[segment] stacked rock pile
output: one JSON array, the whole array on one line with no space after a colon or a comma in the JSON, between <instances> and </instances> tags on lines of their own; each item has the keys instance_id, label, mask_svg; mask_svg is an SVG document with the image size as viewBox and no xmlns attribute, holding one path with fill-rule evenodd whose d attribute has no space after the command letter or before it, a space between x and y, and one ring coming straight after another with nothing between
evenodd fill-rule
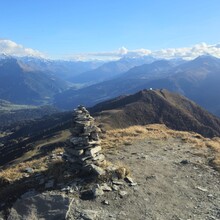
<instances>
[{"instance_id":1,"label":"stacked rock pile","mask_svg":"<svg viewBox=\"0 0 220 220\"><path fill-rule=\"evenodd\" d=\"M100 142L98 134L101 130L95 125L94 118L90 116L89 112L82 106L78 106L74 111L73 115L73 119L71 131L72 135L69 141L69 145L65 149L65 154L67 161L71 163L73 168L79 169L85 171L92 171L98 175L102 175L106 172L100 166L105 163L105 156L101 153L101 149Z\"/></svg>"}]
</instances>

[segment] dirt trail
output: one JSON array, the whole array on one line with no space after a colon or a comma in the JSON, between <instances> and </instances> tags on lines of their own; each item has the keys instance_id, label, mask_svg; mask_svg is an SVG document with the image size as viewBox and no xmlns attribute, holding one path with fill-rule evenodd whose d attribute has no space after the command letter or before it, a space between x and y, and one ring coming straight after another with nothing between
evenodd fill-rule
<instances>
[{"instance_id":1,"label":"dirt trail","mask_svg":"<svg viewBox=\"0 0 220 220\"><path fill-rule=\"evenodd\" d=\"M94 201L81 201L80 203L82 208L96 210L110 214L100 218L100 219L151 220L207 220L220 219L220 174L207 165L207 158L202 155L209 155L210 148L197 148L178 139L171 138L166 140L151 140L147 139L135 142L131 145L127 146L123 146L115 150L110 151L107 155L109 161L124 164L130 168L133 179L137 182L137 186L120 186L121 190L125 190L128 194L122 198L115 192L109 192ZM102 204L103 200L110 201L108 206Z\"/></svg>"}]
</instances>

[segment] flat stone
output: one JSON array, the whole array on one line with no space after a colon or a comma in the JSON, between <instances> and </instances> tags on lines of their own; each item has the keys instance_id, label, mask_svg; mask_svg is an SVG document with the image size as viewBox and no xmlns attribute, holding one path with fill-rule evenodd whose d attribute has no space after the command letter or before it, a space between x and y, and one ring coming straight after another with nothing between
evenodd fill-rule
<instances>
[{"instance_id":1,"label":"flat stone","mask_svg":"<svg viewBox=\"0 0 220 220\"><path fill-rule=\"evenodd\" d=\"M199 186L196 188L203 192L207 192L209 191L205 188Z\"/></svg>"},{"instance_id":2,"label":"flat stone","mask_svg":"<svg viewBox=\"0 0 220 220\"><path fill-rule=\"evenodd\" d=\"M134 182L132 178L128 176L126 176L125 179L128 183L133 183Z\"/></svg>"},{"instance_id":3,"label":"flat stone","mask_svg":"<svg viewBox=\"0 0 220 220\"><path fill-rule=\"evenodd\" d=\"M130 182L129 186L137 186L137 183L135 182L131 183Z\"/></svg>"},{"instance_id":4,"label":"flat stone","mask_svg":"<svg viewBox=\"0 0 220 220\"><path fill-rule=\"evenodd\" d=\"M93 161L103 161L105 158L106 157L102 154L100 154L92 158Z\"/></svg>"},{"instance_id":5,"label":"flat stone","mask_svg":"<svg viewBox=\"0 0 220 220\"><path fill-rule=\"evenodd\" d=\"M80 217L84 220L97 220L98 218L98 213L100 212L93 210L83 210L82 212L81 210Z\"/></svg>"},{"instance_id":6,"label":"flat stone","mask_svg":"<svg viewBox=\"0 0 220 220\"><path fill-rule=\"evenodd\" d=\"M100 188L104 191L112 191L112 188L111 187L106 184L108 183L105 183L101 185Z\"/></svg>"},{"instance_id":7,"label":"flat stone","mask_svg":"<svg viewBox=\"0 0 220 220\"><path fill-rule=\"evenodd\" d=\"M101 202L105 205L109 205L109 201L105 200Z\"/></svg>"},{"instance_id":8,"label":"flat stone","mask_svg":"<svg viewBox=\"0 0 220 220\"><path fill-rule=\"evenodd\" d=\"M96 140L92 141L89 141L88 144L91 145L98 145L102 142L98 140L99 141L94 141Z\"/></svg>"},{"instance_id":9,"label":"flat stone","mask_svg":"<svg viewBox=\"0 0 220 220\"><path fill-rule=\"evenodd\" d=\"M83 154L84 152L85 151L81 149L77 150L72 148L65 148L65 151L69 154L71 154L75 156L79 156Z\"/></svg>"},{"instance_id":10,"label":"flat stone","mask_svg":"<svg viewBox=\"0 0 220 220\"><path fill-rule=\"evenodd\" d=\"M24 171L27 173L33 173L34 172L32 168L31 167L27 167L27 169L26 167Z\"/></svg>"},{"instance_id":11,"label":"flat stone","mask_svg":"<svg viewBox=\"0 0 220 220\"><path fill-rule=\"evenodd\" d=\"M101 146L95 146L97 147L90 148L85 151L85 155L86 155L90 156L95 157L98 152L101 151L102 147L101 149Z\"/></svg>"},{"instance_id":12,"label":"flat stone","mask_svg":"<svg viewBox=\"0 0 220 220\"><path fill-rule=\"evenodd\" d=\"M100 130L97 126L91 125L84 128L84 133L89 134L92 132L100 132Z\"/></svg>"},{"instance_id":13,"label":"flat stone","mask_svg":"<svg viewBox=\"0 0 220 220\"><path fill-rule=\"evenodd\" d=\"M101 196L105 193L104 192L101 187L97 186L95 186L92 190L93 194L95 198L99 196Z\"/></svg>"},{"instance_id":14,"label":"flat stone","mask_svg":"<svg viewBox=\"0 0 220 220\"><path fill-rule=\"evenodd\" d=\"M187 160L182 160L180 163L184 165L188 164L190 162Z\"/></svg>"},{"instance_id":15,"label":"flat stone","mask_svg":"<svg viewBox=\"0 0 220 220\"><path fill-rule=\"evenodd\" d=\"M79 145L80 144L84 145L85 143L85 145L88 144L89 144L88 138L86 137L72 137L70 140L71 143L75 145Z\"/></svg>"},{"instance_id":16,"label":"flat stone","mask_svg":"<svg viewBox=\"0 0 220 220\"><path fill-rule=\"evenodd\" d=\"M113 185L112 188L114 191L118 191L120 189L118 185Z\"/></svg>"},{"instance_id":17,"label":"flat stone","mask_svg":"<svg viewBox=\"0 0 220 220\"><path fill-rule=\"evenodd\" d=\"M118 181L113 181L113 184L116 185L124 185L124 182Z\"/></svg>"},{"instance_id":18,"label":"flat stone","mask_svg":"<svg viewBox=\"0 0 220 220\"><path fill-rule=\"evenodd\" d=\"M106 173L104 169L93 164L89 165L89 166L94 173L99 176L105 175Z\"/></svg>"},{"instance_id":19,"label":"flat stone","mask_svg":"<svg viewBox=\"0 0 220 220\"><path fill-rule=\"evenodd\" d=\"M14 204L10 211L9 215L8 220L21 220L28 219L26 220L42 219L46 219L50 220L55 219L65 219L65 217L69 207L69 198L62 195L59 195L48 193L38 194L34 196L17 200Z\"/></svg>"},{"instance_id":20,"label":"flat stone","mask_svg":"<svg viewBox=\"0 0 220 220\"><path fill-rule=\"evenodd\" d=\"M128 194L126 191L119 191L120 198L121 197L123 197Z\"/></svg>"}]
</instances>

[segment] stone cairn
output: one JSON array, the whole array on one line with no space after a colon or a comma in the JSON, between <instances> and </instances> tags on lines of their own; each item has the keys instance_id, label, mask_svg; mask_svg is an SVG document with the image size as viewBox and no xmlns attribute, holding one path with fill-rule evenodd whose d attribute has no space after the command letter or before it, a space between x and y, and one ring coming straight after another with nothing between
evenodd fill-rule
<instances>
[{"instance_id":1,"label":"stone cairn","mask_svg":"<svg viewBox=\"0 0 220 220\"><path fill-rule=\"evenodd\" d=\"M101 130L95 125L94 118L90 116L89 112L82 106L78 106L73 113L73 118L71 131L72 135L69 141L68 145L65 149L65 154L66 160L73 166L70 166L80 171L95 173L97 175L105 175L105 170L99 166L106 163L105 156L101 153L101 149L100 142L98 134Z\"/></svg>"}]
</instances>

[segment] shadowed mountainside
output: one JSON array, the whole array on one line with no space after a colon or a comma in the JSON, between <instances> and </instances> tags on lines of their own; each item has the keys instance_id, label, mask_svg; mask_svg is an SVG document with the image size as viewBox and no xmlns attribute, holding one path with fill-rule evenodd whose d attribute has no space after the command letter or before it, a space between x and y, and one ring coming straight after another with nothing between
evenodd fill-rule
<instances>
[{"instance_id":1,"label":"shadowed mountainside","mask_svg":"<svg viewBox=\"0 0 220 220\"><path fill-rule=\"evenodd\" d=\"M0 98L17 104L35 104L35 105L47 103L49 101L50 101L55 94L63 91L69 87L68 83L47 72L31 70L27 68L15 58L10 57L6 59L0 60Z\"/></svg>"},{"instance_id":2,"label":"shadowed mountainside","mask_svg":"<svg viewBox=\"0 0 220 220\"><path fill-rule=\"evenodd\" d=\"M206 137L215 136L220 136L220 119L214 116L193 102L182 96L174 93L171 93L166 90L143 90L133 95L123 96L98 104L89 110L96 115L102 122L106 123L112 127L116 128L120 128L127 127L133 125L142 125L154 123L162 123L166 125L170 128L177 130L181 130L192 131L199 133Z\"/></svg>"}]
</instances>

